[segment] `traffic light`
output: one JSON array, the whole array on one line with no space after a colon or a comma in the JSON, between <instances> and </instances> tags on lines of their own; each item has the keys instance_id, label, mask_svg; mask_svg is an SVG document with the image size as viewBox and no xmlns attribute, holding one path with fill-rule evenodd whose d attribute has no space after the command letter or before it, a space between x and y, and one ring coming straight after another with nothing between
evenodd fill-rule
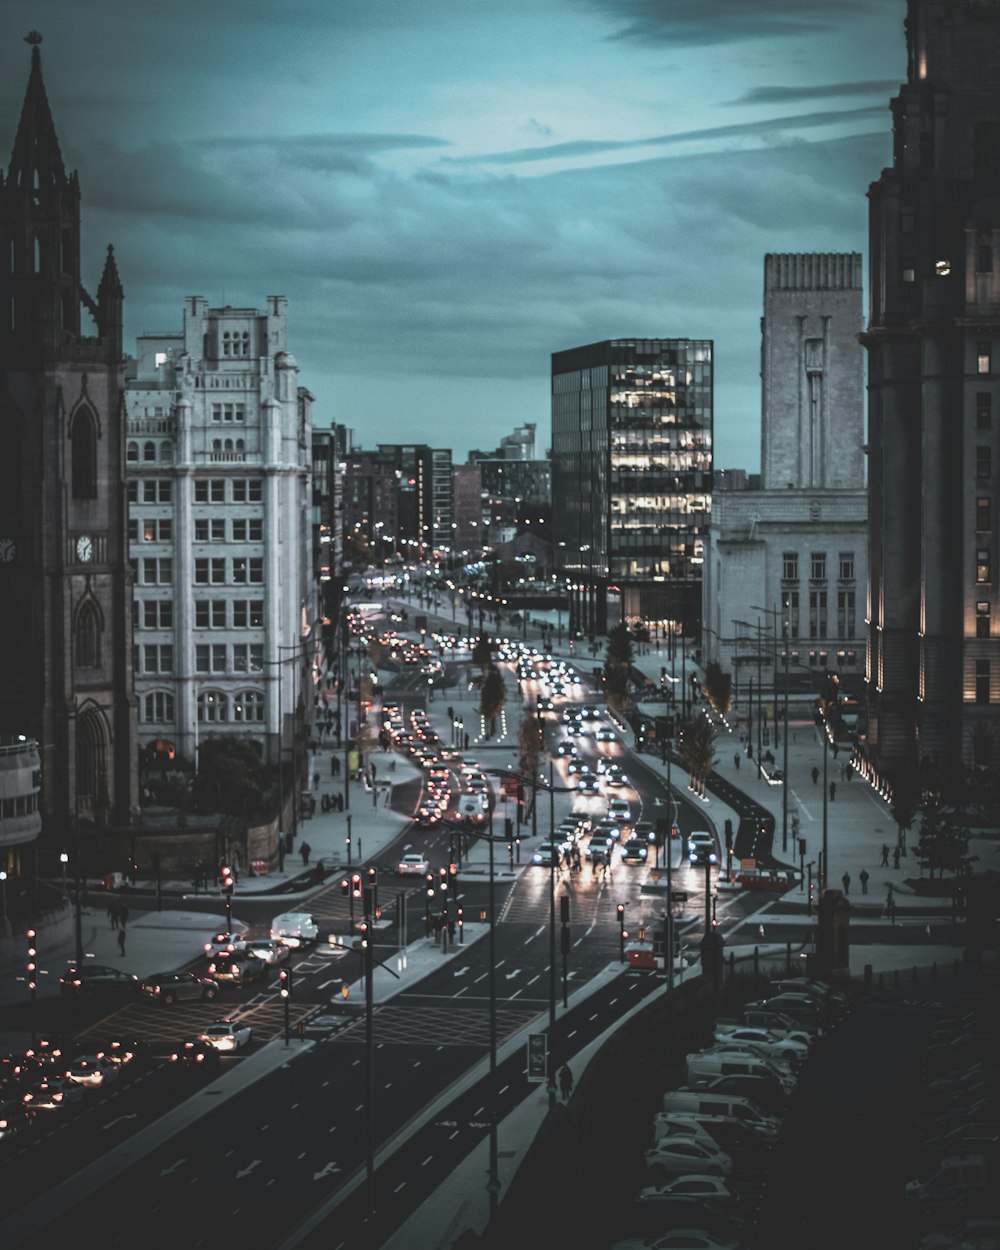
<instances>
[{"instance_id":1,"label":"traffic light","mask_svg":"<svg viewBox=\"0 0 1000 1250\"><path fill-rule=\"evenodd\" d=\"M368 949L369 929L369 924L367 920L359 922L358 929L360 936L360 944L362 949Z\"/></svg>"},{"instance_id":2,"label":"traffic light","mask_svg":"<svg viewBox=\"0 0 1000 1250\"><path fill-rule=\"evenodd\" d=\"M448 869L450 878L453 879L457 877L458 870L458 866L456 862L451 862Z\"/></svg>"},{"instance_id":3,"label":"traffic light","mask_svg":"<svg viewBox=\"0 0 1000 1250\"><path fill-rule=\"evenodd\" d=\"M33 929L28 929L26 934L27 940L27 953L28 959L26 968L28 989L33 993L36 988L36 966L35 959L37 954L36 941L36 931Z\"/></svg>"},{"instance_id":4,"label":"traffic light","mask_svg":"<svg viewBox=\"0 0 1000 1250\"><path fill-rule=\"evenodd\" d=\"M624 918L625 908L624 904L619 903L616 908L619 930L620 932L624 933Z\"/></svg>"},{"instance_id":5,"label":"traffic light","mask_svg":"<svg viewBox=\"0 0 1000 1250\"><path fill-rule=\"evenodd\" d=\"M367 869L367 882L369 886L373 888L377 886L377 870L374 866Z\"/></svg>"},{"instance_id":6,"label":"traffic light","mask_svg":"<svg viewBox=\"0 0 1000 1250\"><path fill-rule=\"evenodd\" d=\"M434 881L434 877L432 873L428 872L425 877L427 896L431 897L435 894Z\"/></svg>"},{"instance_id":7,"label":"traffic light","mask_svg":"<svg viewBox=\"0 0 1000 1250\"><path fill-rule=\"evenodd\" d=\"M340 886L343 897L350 897L351 887L349 879L345 877L341 879Z\"/></svg>"},{"instance_id":8,"label":"traffic light","mask_svg":"<svg viewBox=\"0 0 1000 1250\"><path fill-rule=\"evenodd\" d=\"M227 892L231 893L234 888L235 882L233 873L233 869L229 866L223 866L221 869L221 874L220 878L223 889Z\"/></svg>"},{"instance_id":9,"label":"traffic light","mask_svg":"<svg viewBox=\"0 0 1000 1250\"><path fill-rule=\"evenodd\" d=\"M362 897L362 881L359 873L353 873L351 878L352 896L357 899Z\"/></svg>"},{"instance_id":10,"label":"traffic light","mask_svg":"<svg viewBox=\"0 0 1000 1250\"><path fill-rule=\"evenodd\" d=\"M439 871L439 888L442 892L446 892L448 888L448 882L449 876L447 868L442 867Z\"/></svg>"},{"instance_id":11,"label":"traffic light","mask_svg":"<svg viewBox=\"0 0 1000 1250\"><path fill-rule=\"evenodd\" d=\"M279 993L282 998L286 999L290 997L291 989L291 972L290 968L283 968L279 970Z\"/></svg>"}]
</instances>

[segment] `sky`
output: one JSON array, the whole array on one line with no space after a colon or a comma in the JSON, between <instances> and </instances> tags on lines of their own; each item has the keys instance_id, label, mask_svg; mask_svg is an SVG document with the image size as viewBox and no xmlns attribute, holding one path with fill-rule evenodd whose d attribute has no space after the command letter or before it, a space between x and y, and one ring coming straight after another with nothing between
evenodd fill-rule
<instances>
[{"instance_id":1,"label":"sky","mask_svg":"<svg viewBox=\"0 0 1000 1250\"><path fill-rule=\"evenodd\" d=\"M867 187L891 161L889 103L905 77L904 0L266 0L5 0L0 48L0 157L6 169L29 72L28 31L40 31L43 73L66 167L81 177L84 285L95 291L106 245L113 242L124 287L126 350L140 333L180 329L184 296L201 294L212 304L261 307L269 293L288 296L289 344L314 402L314 424L351 426L356 446L418 441L452 449L457 463L529 421L537 424L539 455L550 446L550 353L617 336L710 338L715 344L715 466L760 470L760 334L764 257L769 252L867 251Z\"/></svg>"}]
</instances>

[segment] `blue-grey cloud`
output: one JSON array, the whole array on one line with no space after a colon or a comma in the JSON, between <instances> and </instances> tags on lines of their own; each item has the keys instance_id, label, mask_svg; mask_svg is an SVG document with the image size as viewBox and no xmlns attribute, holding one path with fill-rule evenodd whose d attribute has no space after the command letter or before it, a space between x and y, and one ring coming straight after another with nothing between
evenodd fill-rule
<instances>
[{"instance_id":1,"label":"blue-grey cloud","mask_svg":"<svg viewBox=\"0 0 1000 1250\"><path fill-rule=\"evenodd\" d=\"M848 122L877 117L885 119L887 109L881 104L854 109L818 112L691 130L627 140L574 140L551 145L458 157L442 157L443 161L455 164L514 164L591 156L657 146L662 147L698 141L769 135L786 130L812 128L839 122Z\"/></svg>"},{"instance_id":2,"label":"blue-grey cloud","mask_svg":"<svg viewBox=\"0 0 1000 1250\"><path fill-rule=\"evenodd\" d=\"M800 100L863 95L887 96L896 92L901 84L896 80L878 80L876 81L836 83L819 85L775 86L758 87L733 100L724 102L728 106L741 106L759 104L783 104Z\"/></svg>"},{"instance_id":3,"label":"blue-grey cloud","mask_svg":"<svg viewBox=\"0 0 1000 1250\"><path fill-rule=\"evenodd\" d=\"M826 0L707 0L590 0L591 5L606 13L614 24L621 23L609 37L613 40L666 43L673 46L702 46L793 35L811 34L836 28L850 15L871 10L878 0L838 0L835 5Z\"/></svg>"}]
</instances>

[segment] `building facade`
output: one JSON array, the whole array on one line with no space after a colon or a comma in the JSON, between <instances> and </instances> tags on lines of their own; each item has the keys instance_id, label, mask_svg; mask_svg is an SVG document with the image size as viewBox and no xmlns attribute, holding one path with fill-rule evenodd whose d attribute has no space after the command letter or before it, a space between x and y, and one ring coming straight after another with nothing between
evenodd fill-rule
<instances>
[{"instance_id":1,"label":"building facade","mask_svg":"<svg viewBox=\"0 0 1000 1250\"><path fill-rule=\"evenodd\" d=\"M311 673L319 642L317 597L312 555L311 394L298 385L298 365L287 349L287 300L270 295L266 308L211 308L202 297L187 297L180 332L142 335L126 381L127 436L125 450L129 548L134 577L135 676L141 742L149 751L166 742L192 763L204 738L234 733L256 740L265 759L277 763L282 741L287 745L296 708L311 697Z\"/></svg>"},{"instance_id":2,"label":"building facade","mask_svg":"<svg viewBox=\"0 0 1000 1250\"><path fill-rule=\"evenodd\" d=\"M1000 7L977 0L909 0L906 21L908 79L893 102L893 161L870 188L870 318L865 340L869 366L870 581L867 674L869 748L874 766L890 781L936 764L947 771L961 764L1000 767L1000 644L997 499L1000 446L1000 96L995 72L1000 56Z\"/></svg>"},{"instance_id":3,"label":"building facade","mask_svg":"<svg viewBox=\"0 0 1000 1250\"><path fill-rule=\"evenodd\" d=\"M867 583L867 497L864 480L864 403L863 352L858 340L862 327L862 257L852 254L774 254L765 257L762 332L762 478L755 490L731 474L731 487L714 493L704 581L703 654L734 674L736 689L748 689L750 676L773 689L775 665L789 668L789 684L802 686L803 670L810 670L817 685L826 671L836 672L847 688L861 685L865 650L864 596Z\"/></svg>"},{"instance_id":4,"label":"building facade","mask_svg":"<svg viewBox=\"0 0 1000 1250\"><path fill-rule=\"evenodd\" d=\"M42 77L39 36L32 34L30 74L10 163L0 189L0 591L0 735L5 745L0 844L3 867L16 874L24 846L39 837L51 847L62 848L73 831L112 822L128 823L137 807L135 708L132 667L131 583L126 555L126 517L122 475L124 452L122 322L123 290L110 247L95 299L82 284L80 264L80 189L76 175L65 171ZM37 744L37 763L25 770L21 740Z\"/></svg>"},{"instance_id":5,"label":"building facade","mask_svg":"<svg viewBox=\"0 0 1000 1250\"><path fill-rule=\"evenodd\" d=\"M620 592L622 614L629 621L699 632L704 544L712 501L713 345L709 340L619 338L552 354L552 476L553 534L557 561L574 583L574 626L592 634L608 632L608 598Z\"/></svg>"}]
</instances>

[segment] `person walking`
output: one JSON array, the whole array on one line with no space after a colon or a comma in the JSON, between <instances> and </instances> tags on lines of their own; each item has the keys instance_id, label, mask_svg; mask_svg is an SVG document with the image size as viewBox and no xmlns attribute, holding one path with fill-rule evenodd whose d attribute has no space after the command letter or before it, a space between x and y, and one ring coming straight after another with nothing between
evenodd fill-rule
<instances>
[{"instance_id":1,"label":"person walking","mask_svg":"<svg viewBox=\"0 0 1000 1250\"><path fill-rule=\"evenodd\" d=\"M124 957L126 952L125 948L126 940L126 934L124 928L118 930L118 941L121 957Z\"/></svg>"},{"instance_id":2,"label":"person walking","mask_svg":"<svg viewBox=\"0 0 1000 1250\"><path fill-rule=\"evenodd\" d=\"M303 866L307 866L309 861L309 857L311 850L311 846L307 841L303 841L301 848L301 854Z\"/></svg>"},{"instance_id":3,"label":"person walking","mask_svg":"<svg viewBox=\"0 0 1000 1250\"><path fill-rule=\"evenodd\" d=\"M829 784L829 798L832 803L835 799L836 787L836 783L832 781Z\"/></svg>"},{"instance_id":4,"label":"person walking","mask_svg":"<svg viewBox=\"0 0 1000 1250\"><path fill-rule=\"evenodd\" d=\"M126 905L123 903L118 906L117 912L118 914L118 922L121 930L125 930L129 915L129 910Z\"/></svg>"},{"instance_id":5,"label":"person walking","mask_svg":"<svg viewBox=\"0 0 1000 1250\"><path fill-rule=\"evenodd\" d=\"M893 867L898 870L900 866L900 849L898 845L893 850Z\"/></svg>"},{"instance_id":6,"label":"person walking","mask_svg":"<svg viewBox=\"0 0 1000 1250\"><path fill-rule=\"evenodd\" d=\"M867 895L868 889L869 874L866 869L863 868L859 874L859 878L863 895Z\"/></svg>"},{"instance_id":7,"label":"person walking","mask_svg":"<svg viewBox=\"0 0 1000 1250\"><path fill-rule=\"evenodd\" d=\"M118 904L114 900L110 901L107 909L107 913L110 923L110 928L114 930L118 929Z\"/></svg>"},{"instance_id":8,"label":"person walking","mask_svg":"<svg viewBox=\"0 0 1000 1250\"><path fill-rule=\"evenodd\" d=\"M894 898L890 896L886 905L886 912L892 924L895 925L896 910L896 906Z\"/></svg>"},{"instance_id":9,"label":"person walking","mask_svg":"<svg viewBox=\"0 0 1000 1250\"><path fill-rule=\"evenodd\" d=\"M849 890L851 879L849 872L845 871L842 877L842 882L845 896L849 894Z\"/></svg>"},{"instance_id":10,"label":"person walking","mask_svg":"<svg viewBox=\"0 0 1000 1250\"><path fill-rule=\"evenodd\" d=\"M563 1102L567 1102L572 1092L573 1086L573 1077L568 1064L563 1064L559 1070L558 1077L561 1097Z\"/></svg>"},{"instance_id":11,"label":"person walking","mask_svg":"<svg viewBox=\"0 0 1000 1250\"><path fill-rule=\"evenodd\" d=\"M818 783L819 773L818 767L814 766L811 771L811 774L814 785Z\"/></svg>"},{"instance_id":12,"label":"person walking","mask_svg":"<svg viewBox=\"0 0 1000 1250\"><path fill-rule=\"evenodd\" d=\"M880 866L888 866L890 849L888 844L883 844L881 852L882 857Z\"/></svg>"},{"instance_id":13,"label":"person walking","mask_svg":"<svg viewBox=\"0 0 1000 1250\"><path fill-rule=\"evenodd\" d=\"M738 751L734 756L734 763L737 770L739 770L741 757Z\"/></svg>"}]
</instances>

